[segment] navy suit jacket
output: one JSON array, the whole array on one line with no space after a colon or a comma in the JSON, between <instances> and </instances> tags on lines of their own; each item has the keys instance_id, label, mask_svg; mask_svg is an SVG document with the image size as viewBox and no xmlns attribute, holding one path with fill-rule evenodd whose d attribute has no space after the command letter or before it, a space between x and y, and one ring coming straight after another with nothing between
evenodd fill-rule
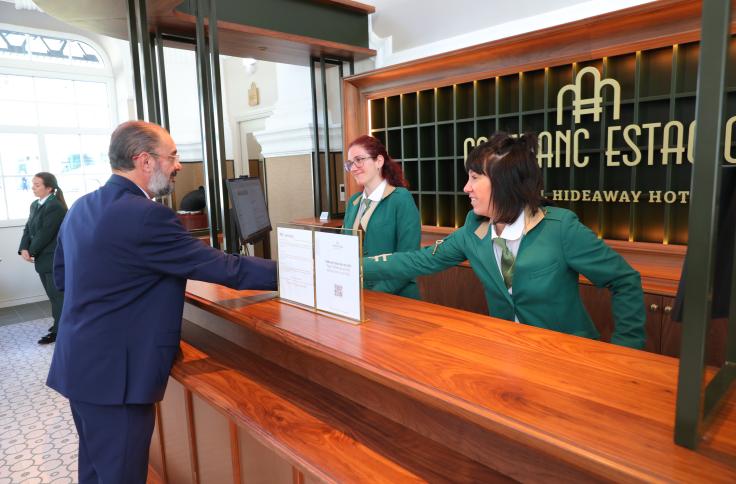
<instances>
[{"instance_id":1,"label":"navy suit jacket","mask_svg":"<svg viewBox=\"0 0 736 484\"><path fill-rule=\"evenodd\" d=\"M172 210L148 199L138 186L124 177L113 175L103 187L81 198L73 205L60 229L54 263L54 277L57 287L65 292L65 302L47 384L71 400L103 405L151 403L162 400L173 362L178 352L186 281L192 279L217 283L239 289L276 289L276 270L274 261L225 254L204 244L185 230Z\"/></svg>"}]
</instances>

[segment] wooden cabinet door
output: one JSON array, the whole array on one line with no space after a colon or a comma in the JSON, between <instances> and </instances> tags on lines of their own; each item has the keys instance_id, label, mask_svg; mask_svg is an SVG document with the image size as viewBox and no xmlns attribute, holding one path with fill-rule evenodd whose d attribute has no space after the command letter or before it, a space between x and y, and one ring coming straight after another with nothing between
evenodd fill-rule
<instances>
[{"instance_id":1,"label":"wooden cabinet door","mask_svg":"<svg viewBox=\"0 0 736 484\"><path fill-rule=\"evenodd\" d=\"M645 350L654 353L662 353L663 322L664 304L663 300L666 299L672 300L672 298L668 298L658 295L644 293L644 300L646 315L645 329L646 333L646 337Z\"/></svg>"},{"instance_id":2,"label":"wooden cabinet door","mask_svg":"<svg viewBox=\"0 0 736 484\"><path fill-rule=\"evenodd\" d=\"M671 311L674 304L674 298L668 297L663 297L662 332L662 354L670 356L679 357L681 348L682 334L682 323L671 320Z\"/></svg>"},{"instance_id":3,"label":"wooden cabinet door","mask_svg":"<svg viewBox=\"0 0 736 484\"><path fill-rule=\"evenodd\" d=\"M601 335L601 341L610 342L611 336L615 329L615 323L613 318L610 292L604 288L599 288L585 284L580 284L580 294L586 308ZM649 294L644 295L646 315L646 321L645 325L646 337L645 350L650 352L659 353L661 348L661 329L663 309L662 296Z\"/></svg>"},{"instance_id":4,"label":"wooden cabinet door","mask_svg":"<svg viewBox=\"0 0 736 484\"><path fill-rule=\"evenodd\" d=\"M417 281L423 301L487 315L489 311L482 284L469 266L459 265L434 274L417 277Z\"/></svg>"},{"instance_id":5,"label":"wooden cabinet door","mask_svg":"<svg viewBox=\"0 0 736 484\"><path fill-rule=\"evenodd\" d=\"M614 330L614 322L612 314L612 309L610 293L606 288L599 288L586 284L580 284L579 287L581 299L587 311L597 328L601 336L601 341L610 342L612 334Z\"/></svg>"},{"instance_id":6,"label":"wooden cabinet door","mask_svg":"<svg viewBox=\"0 0 736 484\"><path fill-rule=\"evenodd\" d=\"M662 332L662 354L670 356L679 357L680 355L682 340L682 323L671 320L671 309L674 303L674 298L663 297ZM720 367L724 364L725 356L725 345L727 333L727 319L723 318L721 319L712 319L709 324L706 341L706 352L705 361L707 365Z\"/></svg>"}]
</instances>

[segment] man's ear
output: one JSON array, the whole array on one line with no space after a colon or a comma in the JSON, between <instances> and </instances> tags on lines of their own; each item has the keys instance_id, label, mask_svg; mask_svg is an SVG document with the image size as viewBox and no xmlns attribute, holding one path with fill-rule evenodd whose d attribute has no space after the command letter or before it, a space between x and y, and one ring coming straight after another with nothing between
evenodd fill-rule
<instances>
[{"instance_id":1,"label":"man's ear","mask_svg":"<svg viewBox=\"0 0 736 484\"><path fill-rule=\"evenodd\" d=\"M154 160L152 156L145 152L142 152L133 158L135 168L144 172L147 173L153 170L154 166Z\"/></svg>"}]
</instances>

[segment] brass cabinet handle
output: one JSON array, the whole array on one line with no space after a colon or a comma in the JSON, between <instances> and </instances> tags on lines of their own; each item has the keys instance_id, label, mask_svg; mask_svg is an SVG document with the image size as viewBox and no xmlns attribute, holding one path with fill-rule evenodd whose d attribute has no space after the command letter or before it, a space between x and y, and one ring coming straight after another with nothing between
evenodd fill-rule
<instances>
[{"instance_id":1,"label":"brass cabinet handle","mask_svg":"<svg viewBox=\"0 0 736 484\"><path fill-rule=\"evenodd\" d=\"M655 303L652 303L649 308L651 312L655 312L659 310L659 306Z\"/></svg>"},{"instance_id":2,"label":"brass cabinet handle","mask_svg":"<svg viewBox=\"0 0 736 484\"><path fill-rule=\"evenodd\" d=\"M672 307L668 305L666 305L663 309L664 313L666 314L670 314L672 310Z\"/></svg>"}]
</instances>

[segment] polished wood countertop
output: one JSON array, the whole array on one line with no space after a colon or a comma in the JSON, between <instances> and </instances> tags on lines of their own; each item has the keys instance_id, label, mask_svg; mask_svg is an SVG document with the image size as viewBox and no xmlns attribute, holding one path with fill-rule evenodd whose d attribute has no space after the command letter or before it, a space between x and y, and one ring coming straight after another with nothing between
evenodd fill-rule
<instances>
[{"instance_id":1,"label":"polished wood countertop","mask_svg":"<svg viewBox=\"0 0 736 484\"><path fill-rule=\"evenodd\" d=\"M736 482L736 398L732 393L708 430L697 452L675 445L673 439L678 360L422 302L365 290L366 322L358 326L281 302L270 293L232 290L212 284L190 281L187 287L187 302L259 337L281 344L298 354L328 363L342 372L387 389L393 400L375 403L375 393L360 395L362 387L356 387L348 397L391 414L392 402L402 398L416 402L405 414L389 415L392 420L412 422L413 429L447 445L516 480L539 477L540 467L563 466L557 478L574 468L596 480L635 481ZM504 448L524 453L523 465L505 465ZM340 385L315 371L309 378L321 385ZM421 415L437 411L440 416L418 424ZM438 421L446 416L453 424L442 428Z\"/></svg>"}]
</instances>

